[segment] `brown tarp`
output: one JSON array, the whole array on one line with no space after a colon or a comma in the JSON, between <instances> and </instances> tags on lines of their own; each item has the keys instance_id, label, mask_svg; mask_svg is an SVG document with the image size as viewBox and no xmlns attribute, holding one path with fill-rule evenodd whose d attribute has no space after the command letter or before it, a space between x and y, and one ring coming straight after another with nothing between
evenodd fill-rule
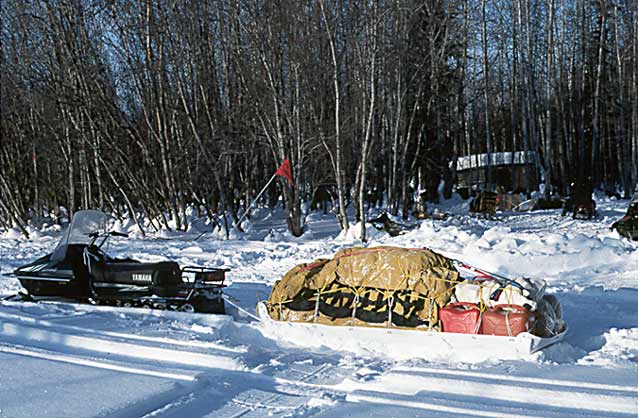
<instances>
[{"instance_id":1,"label":"brown tarp","mask_svg":"<svg viewBox=\"0 0 638 418\"><path fill-rule=\"evenodd\" d=\"M274 285L267 304L271 317L276 320L310 322L344 325L388 326L390 322L397 326L416 327L430 329L438 329L438 308L448 303L453 293L453 287L460 277L450 260L428 249L409 249L394 247L381 247L369 248L356 247L338 251L332 259L321 259L311 263L296 266Z\"/></svg>"}]
</instances>

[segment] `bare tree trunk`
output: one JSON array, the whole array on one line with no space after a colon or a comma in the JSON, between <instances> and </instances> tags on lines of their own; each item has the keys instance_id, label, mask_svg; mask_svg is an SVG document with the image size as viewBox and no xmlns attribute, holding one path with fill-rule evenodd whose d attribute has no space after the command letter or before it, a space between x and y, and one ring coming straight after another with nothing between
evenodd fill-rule
<instances>
[{"instance_id":1,"label":"bare tree trunk","mask_svg":"<svg viewBox=\"0 0 638 418\"><path fill-rule=\"evenodd\" d=\"M629 198L631 194L631 189L633 185L631 182L631 151L630 143L625 131L625 96L624 91L625 87L623 65L620 49L620 42L618 5L613 3L616 62L618 75L618 93L620 117L615 131L617 135L617 140L616 140L619 165L620 179L623 185L624 197Z\"/></svg>"},{"instance_id":2,"label":"bare tree trunk","mask_svg":"<svg viewBox=\"0 0 638 418\"><path fill-rule=\"evenodd\" d=\"M601 0L601 13L599 27L600 32L598 42L595 87L593 100L594 108L592 120L592 147L591 151L590 168L595 175L600 164L598 162L599 155L600 117L599 113L600 105L600 94L602 79L604 48L606 33L606 25L607 5L606 0ZM600 179L592 179L595 181Z\"/></svg>"},{"instance_id":3,"label":"bare tree trunk","mask_svg":"<svg viewBox=\"0 0 638 418\"><path fill-rule=\"evenodd\" d=\"M545 101L546 111L545 142L545 167L544 171L545 179L545 197L547 198L551 195L552 183L552 144L553 140L552 123L552 115L551 111L552 103L551 97L552 93L553 50L554 46L553 41L554 0L548 0L549 11L547 29L547 63L546 68L547 72L546 77L546 97Z\"/></svg>"},{"instance_id":4,"label":"bare tree trunk","mask_svg":"<svg viewBox=\"0 0 638 418\"><path fill-rule=\"evenodd\" d=\"M39 217L40 213L40 209L39 182L38 167L37 160L36 145L34 141L32 144L32 157L33 177L34 199L34 208L35 212Z\"/></svg>"},{"instance_id":5,"label":"bare tree trunk","mask_svg":"<svg viewBox=\"0 0 638 418\"><path fill-rule=\"evenodd\" d=\"M492 170L492 152L493 154L490 126L490 112L489 81L489 69L488 60L487 37L486 0L482 0L482 38L483 60L483 89L485 104L485 124L486 136L487 158L487 187L490 192L494 190Z\"/></svg>"},{"instance_id":6,"label":"bare tree trunk","mask_svg":"<svg viewBox=\"0 0 638 418\"><path fill-rule=\"evenodd\" d=\"M6 205L4 199L0 199L0 207L9 217L27 239L29 238L29 234L24 223L22 221L19 216L16 215L18 209L14 208L14 211ZM7 182L4 177L0 173L0 180L2 184L0 184L4 190L2 194L6 196L8 201L11 193L9 188ZM12 198L11 201L15 201Z\"/></svg>"},{"instance_id":7,"label":"bare tree trunk","mask_svg":"<svg viewBox=\"0 0 638 418\"><path fill-rule=\"evenodd\" d=\"M521 59L519 81L521 84L519 91L521 126L521 133L523 141L523 147L526 165L525 167L526 181L526 193L529 197L530 190L531 178L529 171L529 165L527 161L527 154L530 149L530 144L528 132L528 116L530 111L526 97L528 93L527 86L529 82L528 75L526 69L527 67L528 53L523 42L520 49ZM522 0L518 0L517 9L519 34L521 32L521 39L524 30L522 14L523 7L521 3Z\"/></svg>"},{"instance_id":8,"label":"bare tree trunk","mask_svg":"<svg viewBox=\"0 0 638 418\"><path fill-rule=\"evenodd\" d=\"M344 197L346 193L344 182L342 163L341 124L340 115L341 95L339 79L339 69L333 36L328 23L325 10L324 1L320 0L320 4L322 17L326 26L326 32L328 37L333 67L333 82L335 98L335 135L334 139L335 147L334 158L329 146L325 146L333 162L335 177L337 188L339 211L339 221L341 230L348 230L349 226L349 222L347 217L345 201Z\"/></svg>"},{"instance_id":9,"label":"bare tree trunk","mask_svg":"<svg viewBox=\"0 0 638 418\"><path fill-rule=\"evenodd\" d=\"M517 101L517 95L518 91L516 83L518 72L517 68L518 60L518 49L516 19L516 0L512 0L511 5L511 16L512 38L512 69L510 75L510 114L511 136L510 153L511 151L511 172L515 173L515 153L517 149L517 117L516 113ZM511 177L511 189L515 191L517 179L513 174Z\"/></svg>"},{"instance_id":10,"label":"bare tree trunk","mask_svg":"<svg viewBox=\"0 0 638 418\"><path fill-rule=\"evenodd\" d=\"M360 175L358 194L358 200L360 220L360 234L362 243L367 241L366 232L365 193L367 161L371 145L372 139L373 119L376 108L376 74L378 23L378 4L374 3L373 7L374 11L370 24L371 28L366 28L369 30L368 34L371 38L372 45L369 50L368 62L369 70L368 113L361 148Z\"/></svg>"},{"instance_id":11,"label":"bare tree trunk","mask_svg":"<svg viewBox=\"0 0 638 418\"><path fill-rule=\"evenodd\" d=\"M556 106L558 113L557 118L560 128L557 127L556 132L558 151L558 159L561 181L561 187L560 192L563 196L566 191L566 186L569 182L569 170L567 166L569 159L567 158L565 142L569 140L569 133L566 120L567 116L571 117L571 113L568 115L565 114L563 86L564 62L564 46L565 38L564 34L565 28L565 13L564 0L561 0L561 28L559 34L558 42L559 46L557 63L558 67L556 95L554 95Z\"/></svg>"},{"instance_id":12,"label":"bare tree trunk","mask_svg":"<svg viewBox=\"0 0 638 418\"><path fill-rule=\"evenodd\" d=\"M638 7L634 2L632 13L633 30L632 49L632 103L633 101L632 110L631 124L632 126L632 149L630 153L632 162L632 184L638 184Z\"/></svg>"}]
</instances>

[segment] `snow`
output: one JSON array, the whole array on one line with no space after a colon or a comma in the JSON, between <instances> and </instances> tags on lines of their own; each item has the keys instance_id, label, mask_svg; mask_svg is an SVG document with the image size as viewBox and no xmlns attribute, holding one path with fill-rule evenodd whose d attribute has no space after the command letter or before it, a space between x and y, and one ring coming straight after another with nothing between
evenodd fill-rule
<instances>
[{"instance_id":1,"label":"snow","mask_svg":"<svg viewBox=\"0 0 638 418\"><path fill-rule=\"evenodd\" d=\"M211 225L205 220L193 221L187 233L165 232L111 241L109 253L152 261L171 259L183 264L231 268L227 295L243 312L230 306L229 315L221 316L71 304L61 300L48 303L0 302L0 417L62 416L235 417L437 417L466 416L619 417L638 416L638 243L621 238L608 227L625 212L626 201L599 200L599 217L592 221L575 221L556 210L521 213L499 213L493 220L467 216L467 203L457 198L443 203L439 208L455 215L444 221L425 220L406 234L393 238L366 225L370 241L367 245L425 246L490 271L497 271L512 278L523 275L548 281L547 291L559 297L569 329L564 341L529 356L508 356L496 347L481 357L470 351L463 356L443 351L424 359L409 354L421 348L408 343L392 346L392 341L379 341L381 349L373 354L357 348L353 338L346 341L344 350L325 347L326 336L312 330L296 335L279 336L251 317L259 300L267 299L272 284L294 265L330 255L342 248L358 244L359 224L342 234L333 215L308 214L307 234L297 239L286 232L284 213L256 210L243 235L234 233L228 242L220 230L194 239ZM16 230L0 231L0 271L7 272L52 250L62 233L57 225L30 229L33 238L25 241ZM16 279L0 280L0 295L13 294L21 288ZM117 231L136 231L133 221L116 225Z\"/></svg>"}]
</instances>

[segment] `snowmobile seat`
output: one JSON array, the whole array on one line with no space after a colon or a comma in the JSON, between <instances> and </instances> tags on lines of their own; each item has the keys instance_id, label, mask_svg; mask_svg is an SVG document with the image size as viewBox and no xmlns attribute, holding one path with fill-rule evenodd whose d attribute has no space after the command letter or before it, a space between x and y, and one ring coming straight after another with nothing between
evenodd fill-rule
<instances>
[{"instance_id":1,"label":"snowmobile seat","mask_svg":"<svg viewBox=\"0 0 638 418\"><path fill-rule=\"evenodd\" d=\"M92 264L92 272L94 277L93 282L115 283L137 285L143 285L162 288L174 288L183 284L181 277L181 271L177 262L166 261L151 263L143 263L135 260L125 261L118 260L113 262L109 260L105 262L100 262Z\"/></svg>"}]
</instances>

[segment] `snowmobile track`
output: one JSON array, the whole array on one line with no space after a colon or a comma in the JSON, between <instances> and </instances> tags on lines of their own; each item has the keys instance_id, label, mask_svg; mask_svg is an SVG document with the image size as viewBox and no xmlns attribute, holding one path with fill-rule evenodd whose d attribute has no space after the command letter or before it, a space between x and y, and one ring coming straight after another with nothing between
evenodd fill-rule
<instances>
[{"instance_id":1,"label":"snowmobile track","mask_svg":"<svg viewBox=\"0 0 638 418\"><path fill-rule=\"evenodd\" d=\"M220 418L259 418L265 416L275 417L292 416L304 416L304 411L309 409L308 402L314 397L322 397L328 395L344 397L337 391L333 391L330 387L319 384L312 384L308 382L334 370L335 366L328 364L321 364L308 373L292 368L281 372L287 374L302 374L299 379L288 379L249 372L240 372L238 378L242 380L243 386L241 390L234 394L226 404L211 406L211 397L215 395L215 389L207 390L208 388L177 398L166 404L160 406L147 416L161 417L202 416ZM246 385L246 381L253 384Z\"/></svg>"},{"instance_id":2,"label":"snowmobile track","mask_svg":"<svg viewBox=\"0 0 638 418\"><path fill-rule=\"evenodd\" d=\"M140 344L151 343L172 346L198 348L209 350L215 350L233 353L244 353L247 351L245 347L230 347L209 341L187 340L181 340L162 337L156 337L134 334L93 329L82 327L53 323L49 319L68 319L70 316L63 316L47 317L47 320L42 320L32 317L4 313L0 311L0 321L4 320L9 321L18 321L34 327L43 327L49 329L57 329L63 331L68 331L73 334L74 333L90 334L99 336L103 338L107 338L111 337L120 339L140 341Z\"/></svg>"},{"instance_id":3,"label":"snowmobile track","mask_svg":"<svg viewBox=\"0 0 638 418\"><path fill-rule=\"evenodd\" d=\"M635 388L617 385L592 385L587 387L586 382L574 382L561 380L539 379L529 379L525 377L468 372L452 370L422 369L417 368L409 370L403 369L390 371L378 379L384 383L383 390L374 390L375 385L382 386L375 382L364 389L363 395L356 392L348 396L352 399L369 398L373 392L375 397L383 400L384 392L393 387L391 392L400 398L406 395L414 395L421 392L434 398L448 399L452 402L465 402L473 398L477 404L498 404L514 408L526 405L528 409L558 413L577 410L579 414L598 416L605 414L635 414L638 409L638 399ZM422 406L427 409L427 405Z\"/></svg>"},{"instance_id":4,"label":"snowmobile track","mask_svg":"<svg viewBox=\"0 0 638 418\"><path fill-rule=\"evenodd\" d=\"M187 351L154 345L142 344L138 341L131 341L124 338L115 338L86 330L71 332L59 327L40 327L39 324L27 325L15 320L0 319L0 334L5 342L65 353L77 353L82 354L91 353L112 358L128 358L172 364L200 369L240 370L244 368L241 362L224 354L209 354L202 352Z\"/></svg>"},{"instance_id":5,"label":"snowmobile track","mask_svg":"<svg viewBox=\"0 0 638 418\"><path fill-rule=\"evenodd\" d=\"M60 362L126 373L183 381L195 381L198 376L181 373L171 373L152 370L145 368L140 368L120 365L112 362L94 360L75 355L67 355L39 349L23 347L16 345L6 345L0 343L0 352Z\"/></svg>"}]
</instances>

